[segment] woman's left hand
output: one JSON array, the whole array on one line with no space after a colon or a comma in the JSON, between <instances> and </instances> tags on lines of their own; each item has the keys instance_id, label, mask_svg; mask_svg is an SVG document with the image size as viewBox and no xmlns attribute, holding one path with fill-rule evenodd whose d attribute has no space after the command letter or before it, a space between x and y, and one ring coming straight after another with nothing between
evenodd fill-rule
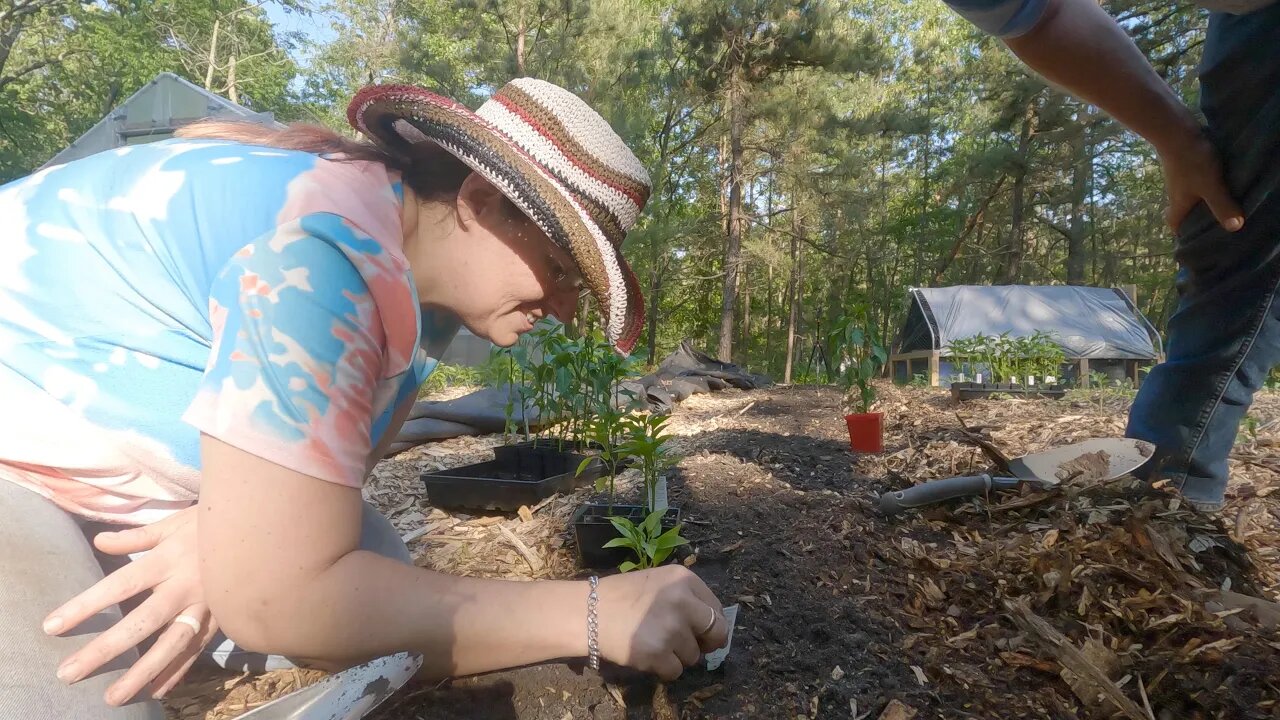
<instances>
[{"instance_id":1,"label":"woman's left hand","mask_svg":"<svg viewBox=\"0 0 1280 720\"><path fill-rule=\"evenodd\" d=\"M149 590L151 595L124 618L63 661L58 670L58 678L70 684L83 679L167 625L150 649L122 676L109 687L104 697L108 705L123 705L148 686L153 697L161 697L178 683L218 629L209 611L199 577L196 526L196 507L192 506L151 525L97 535L93 541L100 551L114 555L147 552L52 612L43 623L46 633L60 635L107 608Z\"/></svg>"}]
</instances>

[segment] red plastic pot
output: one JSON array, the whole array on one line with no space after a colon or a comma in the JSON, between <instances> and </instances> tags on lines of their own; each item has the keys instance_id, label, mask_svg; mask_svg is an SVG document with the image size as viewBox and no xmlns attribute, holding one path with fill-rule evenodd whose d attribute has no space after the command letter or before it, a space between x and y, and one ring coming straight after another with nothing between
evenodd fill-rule
<instances>
[{"instance_id":1,"label":"red plastic pot","mask_svg":"<svg viewBox=\"0 0 1280 720\"><path fill-rule=\"evenodd\" d=\"M883 413L857 413L844 416L849 432L851 449L856 452L867 453L879 453L883 451Z\"/></svg>"}]
</instances>

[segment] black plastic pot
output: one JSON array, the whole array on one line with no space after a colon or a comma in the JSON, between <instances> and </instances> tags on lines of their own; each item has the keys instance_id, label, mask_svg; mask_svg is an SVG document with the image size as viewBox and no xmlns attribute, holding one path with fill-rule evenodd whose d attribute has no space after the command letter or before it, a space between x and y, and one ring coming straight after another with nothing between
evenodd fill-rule
<instances>
[{"instance_id":1,"label":"black plastic pot","mask_svg":"<svg viewBox=\"0 0 1280 720\"><path fill-rule=\"evenodd\" d=\"M591 464L578 476L577 469L586 456L551 451L553 452L509 453L490 461L422 475L421 479L426 488L430 502L434 507L513 511L524 505L531 506L554 494L567 492L597 479L601 470L598 461Z\"/></svg>"},{"instance_id":2,"label":"black plastic pot","mask_svg":"<svg viewBox=\"0 0 1280 720\"><path fill-rule=\"evenodd\" d=\"M627 548L604 548L603 546L620 535L609 519L610 515L625 517L638 525L645 517L645 507L640 505L612 505L588 503L579 507L571 518L581 566L593 569L613 569L627 560L634 560L634 554ZM661 526L664 532L678 525L680 521L680 508L674 507L668 509L662 520Z\"/></svg>"}]
</instances>

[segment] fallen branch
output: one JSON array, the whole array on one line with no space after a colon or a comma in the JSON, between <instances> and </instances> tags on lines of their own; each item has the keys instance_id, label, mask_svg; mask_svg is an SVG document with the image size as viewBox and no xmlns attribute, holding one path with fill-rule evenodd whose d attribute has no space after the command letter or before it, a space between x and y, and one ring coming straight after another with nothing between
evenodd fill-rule
<instances>
[{"instance_id":1,"label":"fallen branch","mask_svg":"<svg viewBox=\"0 0 1280 720\"><path fill-rule=\"evenodd\" d=\"M543 564L540 558L535 555L526 544L522 541L510 530L504 525L498 525L498 528L503 536L511 543L526 562L534 573L536 573L541 570Z\"/></svg>"},{"instance_id":2,"label":"fallen branch","mask_svg":"<svg viewBox=\"0 0 1280 720\"><path fill-rule=\"evenodd\" d=\"M1121 692L1104 672L1086 658L1074 644L1046 621L1035 614L1024 600L1015 601L1005 600L1004 605L1012 614L1013 619L1023 630L1036 637L1055 654L1059 663L1077 676L1087 679L1096 686L1109 701L1131 720L1149 720L1148 713Z\"/></svg>"}]
</instances>

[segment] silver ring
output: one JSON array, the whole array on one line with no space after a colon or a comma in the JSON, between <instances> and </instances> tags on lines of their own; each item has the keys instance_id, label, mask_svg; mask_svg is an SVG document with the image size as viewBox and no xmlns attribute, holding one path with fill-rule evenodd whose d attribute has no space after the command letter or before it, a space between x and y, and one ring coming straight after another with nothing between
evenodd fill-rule
<instances>
[{"instance_id":1,"label":"silver ring","mask_svg":"<svg viewBox=\"0 0 1280 720\"><path fill-rule=\"evenodd\" d=\"M193 629L194 633L199 636L203 629L202 623L197 619L189 615L182 614L174 618L173 623L186 625Z\"/></svg>"},{"instance_id":2,"label":"silver ring","mask_svg":"<svg viewBox=\"0 0 1280 720\"><path fill-rule=\"evenodd\" d=\"M718 618L718 614L715 608L708 606L712 614L709 622L705 628L700 632L698 634L699 637L704 636L712 630Z\"/></svg>"}]
</instances>

